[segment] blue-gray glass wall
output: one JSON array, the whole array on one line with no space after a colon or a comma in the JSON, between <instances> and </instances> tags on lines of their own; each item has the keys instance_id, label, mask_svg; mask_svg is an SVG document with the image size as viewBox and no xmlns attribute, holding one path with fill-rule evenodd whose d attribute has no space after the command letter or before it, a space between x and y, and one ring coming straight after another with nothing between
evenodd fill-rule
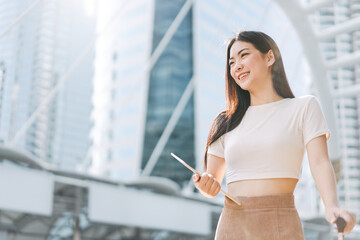
<instances>
[{"instance_id":1,"label":"blue-gray glass wall","mask_svg":"<svg viewBox=\"0 0 360 240\"><path fill-rule=\"evenodd\" d=\"M193 74L192 45L192 11L190 10L185 17L169 43L157 62L151 70L149 84L148 102L142 163L142 168L144 168L152 153L187 85L191 79ZM191 172L185 171L179 163L171 159L170 152L177 153L193 167L195 163L194 144L194 99L192 95L183 112L157 162L151 174L155 176L160 176L169 178L175 181L181 185L185 182L188 182L191 176ZM181 8L185 2L184 0L178 1L157 0L155 3L154 26L152 52L156 48Z\"/></svg>"}]
</instances>

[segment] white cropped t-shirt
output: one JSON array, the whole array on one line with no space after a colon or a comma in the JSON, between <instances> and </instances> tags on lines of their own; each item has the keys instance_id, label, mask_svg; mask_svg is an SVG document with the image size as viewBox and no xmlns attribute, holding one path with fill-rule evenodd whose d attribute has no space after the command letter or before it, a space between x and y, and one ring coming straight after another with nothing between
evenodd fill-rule
<instances>
[{"instance_id":1,"label":"white cropped t-shirt","mask_svg":"<svg viewBox=\"0 0 360 240\"><path fill-rule=\"evenodd\" d=\"M307 95L302 97L290 98L285 98L279 101L249 107L240 123L237 127L223 135L209 146L208 153L219 157L225 158L226 166L225 176L227 184L236 181L248 179L287 178L299 178L306 144L313 138L326 134L326 140L330 138L331 133L328 127L319 102L317 98L311 95Z\"/></svg>"}]
</instances>

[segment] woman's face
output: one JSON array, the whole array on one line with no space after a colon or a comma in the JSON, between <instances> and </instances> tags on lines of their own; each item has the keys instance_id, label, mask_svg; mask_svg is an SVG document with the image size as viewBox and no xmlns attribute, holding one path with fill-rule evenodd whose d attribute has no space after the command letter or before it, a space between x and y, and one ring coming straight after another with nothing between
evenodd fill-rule
<instances>
[{"instance_id":1,"label":"woman's face","mask_svg":"<svg viewBox=\"0 0 360 240\"><path fill-rule=\"evenodd\" d=\"M230 72L231 75L235 81L242 89L250 91L265 86L264 81L266 81L270 78L271 80L271 71L270 67L273 62L269 63L269 53L273 57L271 50L270 52L264 55L254 47L251 43L240 41L235 41L232 46L230 50L230 56L229 60Z\"/></svg>"}]
</instances>

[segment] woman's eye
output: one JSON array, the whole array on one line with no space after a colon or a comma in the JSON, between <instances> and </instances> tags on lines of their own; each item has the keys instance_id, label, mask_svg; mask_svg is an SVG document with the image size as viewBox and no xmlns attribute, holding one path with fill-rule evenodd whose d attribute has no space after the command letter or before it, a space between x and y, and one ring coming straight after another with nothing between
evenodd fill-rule
<instances>
[{"instance_id":1,"label":"woman's eye","mask_svg":"<svg viewBox=\"0 0 360 240\"><path fill-rule=\"evenodd\" d=\"M241 55L241 59L242 58L247 55L249 54L247 53L245 53Z\"/></svg>"},{"instance_id":2,"label":"woman's eye","mask_svg":"<svg viewBox=\"0 0 360 240\"><path fill-rule=\"evenodd\" d=\"M232 66L234 63L235 62L229 62L229 66Z\"/></svg>"}]
</instances>

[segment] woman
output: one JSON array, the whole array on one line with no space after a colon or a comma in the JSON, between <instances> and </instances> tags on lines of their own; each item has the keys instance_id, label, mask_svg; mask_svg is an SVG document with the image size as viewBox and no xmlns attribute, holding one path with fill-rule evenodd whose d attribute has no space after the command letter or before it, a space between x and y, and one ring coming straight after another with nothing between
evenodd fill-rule
<instances>
[{"instance_id":1,"label":"woman","mask_svg":"<svg viewBox=\"0 0 360 240\"><path fill-rule=\"evenodd\" d=\"M243 31L230 40L227 49L226 76L226 95L227 109L219 114L214 121L209 134L204 160L204 172L201 176L194 175L193 180L197 189L207 197L215 197L218 193L225 173L229 194L241 202L241 207L226 197L216 232L215 239L294 239L305 239L294 201L293 192L300 176L303 155L306 148L312 174L326 208L326 220L334 225L336 217L342 216L347 223L344 233L349 233L355 225L355 217L347 211L339 208L338 204L334 172L328 156L326 140L331 136L318 100L311 95L295 98L288 84L279 50L275 42L267 35L261 32Z\"/></svg>"}]
</instances>

